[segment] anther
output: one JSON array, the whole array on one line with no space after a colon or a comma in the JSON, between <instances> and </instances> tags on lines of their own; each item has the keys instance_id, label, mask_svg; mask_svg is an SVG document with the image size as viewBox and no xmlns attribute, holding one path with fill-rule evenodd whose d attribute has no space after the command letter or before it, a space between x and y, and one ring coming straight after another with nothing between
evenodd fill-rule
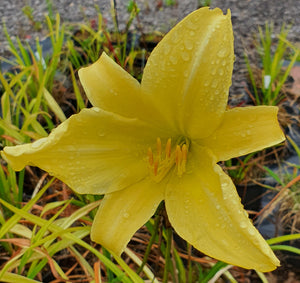
<instances>
[{"instance_id":1,"label":"anther","mask_svg":"<svg viewBox=\"0 0 300 283\"><path fill-rule=\"evenodd\" d=\"M182 159L182 153L181 149L179 145L176 146L175 158L175 162L177 166L181 163Z\"/></svg>"},{"instance_id":2,"label":"anther","mask_svg":"<svg viewBox=\"0 0 300 283\"><path fill-rule=\"evenodd\" d=\"M151 166L153 165L153 155L151 147L148 148L148 154L147 152L148 156L148 161Z\"/></svg>"},{"instance_id":3,"label":"anther","mask_svg":"<svg viewBox=\"0 0 300 283\"><path fill-rule=\"evenodd\" d=\"M159 163L157 159L154 163L153 170L154 176L157 176L158 171L158 167Z\"/></svg>"},{"instance_id":4,"label":"anther","mask_svg":"<svg viewBox=\"0 0 300 283\"><path fill-rule=\"evenodd\" d=\"M166 153L166 158L169 159L171 155L171 139L170 137L167 141L166 146L166 151L165 149Z\"/></svg>"}]
</instances>

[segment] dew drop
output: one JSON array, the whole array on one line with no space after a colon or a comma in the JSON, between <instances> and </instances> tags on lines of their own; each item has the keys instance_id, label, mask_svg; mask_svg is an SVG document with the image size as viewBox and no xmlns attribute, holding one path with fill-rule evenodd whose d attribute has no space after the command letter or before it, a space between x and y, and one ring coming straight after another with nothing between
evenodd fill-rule
<instances>
[{"instance_id":1,"label":"dew drop","mask_svg":"<svg viewBox=\"0 0 300 283\"><path fill-rule=\"evenodd\" d=\"M193 48L193 42L191 40L187 39L184 41L184 44L187 50L192 50Z\"/></svg>"},{"instance_id":2,"label":"dew drop","mask_svg":"<svg viewBox=\"0 0 300 283\"><path fill-rule=\"evenodd\" d=\"M169 57L169 59L171 62L171 63L175 65L175 63L176 65L178 61L177 57L176 57L172 55Z\"/></svg>"},{"instance_id":3,"label":"dew drop","mask_svg":"<svg viewBox=\"0 0 300 283\"><path fill-rule=\"evenodd\" d=\"M243 222L240 223L240 227L243 229L247 227L247 223L243 221Z\"/></svg>"},{"instance_id":4,"label":"dew drop","mask_svg":"<svg viewBox=\"0 0 300 283\"><path fill-rule=\"evenodd\" d=\"M31 147L34 148L38 148L44 144L44 142L45 144L47 140L46 136L45 138L42 138L32 143Z\"/></svg>"},{"instance_id":5,"label":"dew drop","mask_svg":"<svg viewBox=\"0 0 300 283\"><path fill-rule=\"evenodd\" d=\"M117 96L118 94L115 90L111 89L110 92L112 95Z\"/></svg>"},{"instance_id":6,"label":"dew drop","mask_svg":"<svg viewBox=\"0 0 300 283\"><path fill-rule=\"evenodd\" d=\"M167 55L170 53L170 49L171 49L170 45L164 45L164 54Z\"/></svg>"},{"instance_id":7,"label":"dew drop","mask_svg":"<svg viewBox=\"0 0 300 283\"><path fill-rule=\"evenodd\" d=\"M190 58L189 54L185 52L181 53L181 56L184 61L188 61Z\"/></svg>"},{"instance_id":8,"label":"dew drop","mask_svg":"<svg viewBox=\"0 0 300 283\"><path fill-rule=\"evenodd\" d=\"M93 109L92 107L93 111L98 112L100 112L100 109L97 107L93 107Z\"/></svg>"},{"instance_id":9,"label":"dew drop","mask_svg":"<svg viewBox=\"0 0 300 283\"><path fill-rule=\"evenodd\" d=\"M219 75L222 75L220 76L224 75L224 71L221 67L218 71Z\"/></svg>"},{"instance_id":10,"label":"dew drop","mask_svg":"<svg viewBox=\"0 0 300 283\"><path fill-rule=\"evenodd\" d=\"M218 84L219 83L215 80L214 80L211 85L212 88L216 88Z\"/></svg>"},{"instance_id":11,"label":"dew drop","mask_svg":"<svg viewBox=\"0 0 300 283\"><path fill-rule=\"evenodd\" d=\"M255 230L254 232L253 228L249 228L248 231L248 233L252 236L256 235L255 234Z\"/></svg>"},{"instance_id":12,"label":"dew drop","mask_svg":"<svg viewBox=\"0 0 300 283\"><path fill-rule=\"evenodd\" d=\"M228 49L224 48L220 50L219 50L217 54L218 57L222 58L228 55Z\"/></svg>"},{"instance_id":13,"label":"dew drop","mask_svg":"<svg viewBox=\"0 0 300 283\"><path fill-rule=\"evenodd\" d=\"M194 36L195 34L196 33L192 30L188 33L190 33L190 36Z\"/></svg>"},{"instance_id":14,"label":"dew drop","mask_svg":"<svg viewBox=\"0 0 300 283\"><path fill-rule=\"evenodd\" d=\"M177 43L179 42L180 38L181 37L179 37L177 32L173 32L172 35L171 39L172 43L176 44Z\"/></svg>"},{"instance_id":15,"label":"dew drop","mask_svg":"<svg viewBox=\"0 0 300 283\"><path fill-rule=\"evenodd\" d=\"M217 70L216 68L213 68L211 72L211 75L215 75Z\"/></svg>"},{"instance_id":16,"label":"dew drop","mask_svg":"<svg viewBox=\"0 0 300 283\"><path fill-rule=\"evenodd\" d=\"M129 213L125 212L123 215L123 217L127 219L128 217L129 219Z\"/></svg>"}]
</instances>

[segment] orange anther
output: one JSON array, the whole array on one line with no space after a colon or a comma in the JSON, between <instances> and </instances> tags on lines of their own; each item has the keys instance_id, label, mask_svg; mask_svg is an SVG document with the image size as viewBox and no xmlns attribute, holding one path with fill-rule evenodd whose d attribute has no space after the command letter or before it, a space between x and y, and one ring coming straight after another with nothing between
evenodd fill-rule
<instances>
[{"instance_id":1,"label":"orange anther","mask_svg":"<svg viewBox=\"0 0 300 283\"><path fill-rule=\"evenodd\" d=\"M175 158L175 162L177 166L181 163L182 159L182 153L181 149L179 145L176 146Z\"/></svg>"},{"instance_id":2,"label":"orange anther","mask_svg":"<svg viewBox=\"0 0 300 283\"><path fill-rule=\"evenodd\" d=\"M166 158L170 158L171 154L171 139L170 137L167 141L166 146L166 151L165 149L166 153Z\"/></svg>"},{"instance_id":3,"label":"orange anther","mask_svg":"<svg viewBox=\"0 0 300 283\"><path fill-rule=\"evenodd\" d=\"M152 150L149 146L148 151L148 161L151 166L153 165L153 155Z\"/></svg>"},{"instance_id":4,"label":"orange anther","mask_svg":"<svg viewBox=\"0 0 300 283\"><path fill-rule=\"evenodd\" d=\"M153 172L155 177L156 175L157 177L158 169L158 165L159 163L157 159L154 163Z\"/></svg>"}]
</instances>

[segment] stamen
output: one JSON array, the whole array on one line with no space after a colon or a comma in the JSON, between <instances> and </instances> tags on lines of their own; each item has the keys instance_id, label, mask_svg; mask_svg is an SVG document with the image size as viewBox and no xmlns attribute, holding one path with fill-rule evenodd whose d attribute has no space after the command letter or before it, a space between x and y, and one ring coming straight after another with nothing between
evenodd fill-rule
<instances>
[{"instance_id":1,"label":"stamen","mask_svg":"<svg viewBox=\"0 0 300 283\"><path fill-rule=\"evenodd\" d=\"M148 148L148 154L147 152L148 156L148 161L151 166L153 165L153 155L151 147Z\"/></svg>"},{"instance_id":2,"label":"stamen","mask_svg":"<svg viewBox=\"0 0 300 283\"><path fill-rule=\"evenodd\" d=\"M158 169L159 162L157 159L154 163L153 172L155 177L156 175L157 177Z\"/></svg>"},{"instance_id":3,"label":"stamen","mask_svg":"<svg viewBox=\"0 0 300 283\"><path fill-rule=\"evenodd\" d=\"M187 146L185 143L182 147L182 162L181 166L182 172L185 172L186 170L187 154L188 150L187 151Z\"/></svg>"},{"instance_id":4,"label":"stamen","mask_svg":"<svg viewBox=\"0 0 300 283\"><path fill-rule=\"evenodd\" d=\"M166 158L169 159L171 155L171 138L169 138L166 144L166 151L165 149L166 153Z\"/></svg>"},{"instance_id":5,"label":"stamen","mask_svg":"<svg viewBox=\"0 0 300 283\"><path fill-rule=\"evenodd\" d=\"M182 153L181 149L179 145L176 146L175 157L175 162L177 166L181 163L182 159Z\"/></svg>"},{"instance_id":6,"label":"stamen","mask_svg":"<svg viewBox=\"0 0 300 283\"><path fill-rule=\"evenodd\" d=\"M186 170L187 158L189 143L187 139L179 138L176 142L172 150L172 141L170 137L166 142L165 147L165 152L162 152L162 143L160 138L158 136L157 141L156 147L156 152L153 153L152 149L149 146L147 154L148 165L152 179L157 183L161 181L170 171L173 167L175 169L178 176L181 177Z\"/></svg>"}]
</instances>

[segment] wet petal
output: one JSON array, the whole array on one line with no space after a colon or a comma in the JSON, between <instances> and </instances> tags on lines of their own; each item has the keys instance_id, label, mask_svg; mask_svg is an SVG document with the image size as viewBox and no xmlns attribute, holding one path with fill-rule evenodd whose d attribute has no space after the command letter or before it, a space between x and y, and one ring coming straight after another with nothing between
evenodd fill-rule
<instances>
[{"instance_id":1,"label":"wet petal","mask_svg":"<svg viewBox=\"0 0 300 283\"><path fill-rule=\"evenodd\" d=\"M156 210L159 204L163 199L165 186L162 183L158 184L147 178L142 181L132 186L121 191L108 194L106 194L100 206L93 223L91 234L92 240L103 245L106 248L120 255L134 234L142 225L146 223Z\"/></svg>"},{"instance_id":2,"label":"wet petal","mask_svg":"<svg viewBox=\"0 0 300 283\"><path fill-rule=\"evenodd\" d=\"M155 138L161 134L156 132L148 125L135 119L125 118L116 114L105 111L95 107L95 108L82 110L79 114L71 116L68 120L60 125L46 138L38 140L34 143L11 147L5 147L2 153L3 158L9 162L15 170L20 170L26 165L31 165L39 167L62 180L78 193L102 194L108 192L119 190L139 181L148 174L147 161L146 159L148 147L156 142Z\"/></svg>"},{"instance_id":3,"label":"wet petal","mask_svg":"<svg viewBox=\"0 0 300 283\"><path fill-rule=\"evenodd\" d=\"M135 79L120 66L110 58L107 54L103 52L100 58L96 62L89 66L84 68L81 68L78 73L80 78L81 83L89 99L93 105L105 110L116 113L123 116L133 118L138 118L144 120L151 120L152 116L158 117L151 104L147 103L143 97L141 92L140 83Z\"/></svg>"},{"instance_id":4,"label":"wet petal","mask_svg":"<svg viewBox=\"0 0 300 283\"><path fill-rule=\"evenodd\" d=\"M231 78L234 58L233 49L233 38L230 14L224 15L220 9L211 10L207 8L202 8L190 14L167 34L153 51L150 56L146 65L141 83L143 92L149 95L152 102L169 123L188 136L195 138L207 137L219 124L226 107L229 88L231 84Z\"/></svg>"},{"instance_id":5,"label":"wet petal","mask_svg":"<svg viewBox=\"0 0 300 283\"><path fill-rule=\"evenodd\" d=\"M198 141L203 146L207 146L212 150L218 161L223 160L227 160L234 157L240 156L266 148L277 144L281 142L285 139L284 135L278 123L277 117L278 107L272 106L258 106L254 107L244 107L234 108L225 112L222 123L220 125L213 134L205 139Z\"/></svg>"},{"instance_id":6,"label":"wet petal","mask_svg":"<svg viewBox=\"0 0 300 283\"><path fill-rule=\"evenodd\" d=\"M167 212L171 223L179 235L190 243L196 248L202 252L212 257L234 265L250 269L256 269L263 272L270 271L276 268L279 262L268 245L250 221L241 204L235 188L231 180L214 161L206 149L200 148L194 145L189 156L187 171L181 178L175 176L168 186L165 200Z\"/></svg>"}]
</instances>

